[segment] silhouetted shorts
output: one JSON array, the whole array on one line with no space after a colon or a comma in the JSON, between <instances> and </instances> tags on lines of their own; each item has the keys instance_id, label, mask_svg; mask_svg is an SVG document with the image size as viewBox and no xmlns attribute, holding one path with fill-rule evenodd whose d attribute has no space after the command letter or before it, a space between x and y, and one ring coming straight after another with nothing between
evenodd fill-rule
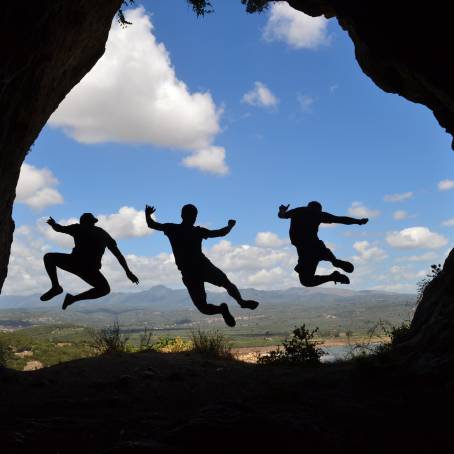
<instances>
[{"instance_id":1,"label":"silhouetted shorts","mask_svg":"<svg viewBox=\"0 0 454 454\"><path fill-rule=\"evenodd\" d=\"M224 287L230 284L230 282L226 274L221 270L214 265L208 260L203 261L201 265L193 269L189 270L181 270L183 282L187 287L205 283L203 282L207 282L219 287Z\"/></svg>"},{"instance_id":2,"label":"silhouetted shorts","mask_svg":"<svg viewBox=\"0 0 454 454\"><path fill-rule=\"evenodd\" d=\"M59 268L71 273L79 277L93 287L108 287L109 285L106 279L97 267L91 267L81 262L78 258L71 254L57 253L48 253L49 259Z\"/></svg>"},{"instance_id":3,"label":"silhouetted shorts","mask_svg":"<svg viewBox=\"0 0 454 454\"><path fill-rule=\"evenodd\" d=\"M327 248L323 241L319 240L308 244L295 245L298 253L298 263L295 270L298 274L311 277L315 275L318 264L321 261L330 261L335 260L335 256L329 248Z\"/></svg>"}]
</instances>

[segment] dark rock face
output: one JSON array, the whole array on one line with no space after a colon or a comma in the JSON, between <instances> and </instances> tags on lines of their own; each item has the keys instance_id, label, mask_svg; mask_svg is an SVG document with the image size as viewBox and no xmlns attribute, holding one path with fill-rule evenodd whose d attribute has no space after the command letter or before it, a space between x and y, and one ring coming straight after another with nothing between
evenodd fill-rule
<instances>
[{"instance_id":1,"label":"dark rock face","mask_svg":"<svg viewBox=\"0 0 454 454\"><path fill-rule=\"evenodd\" d=\"M3 5L0 17L0 38L2 45L0 52L0 110L1 114L0 129L0 291L6 276L14 225L11 215L20 168L25 156L50 116L69 91L73 88L92 67L103 54L112 19L122 2L121 0L104 0L98 3L91 0L41 0L25 3L13 1Z\"/></svg>"},{"instance_id":2,"label":"dark rock face","mask_svg":"<svg viewBox=\"0 0 454 454\"><path fill-rule=\"evenodd\" d=\"M442 270L426 287L421 300L416 310L411 324L410 331L402 343L397 346L397 351L406 355L411 354L419 359L420 365L426 368L439 367L441 363L453 369L454 347L453 337L454 333L454 248L446 259Z\"/></svg>"}]
</instances>

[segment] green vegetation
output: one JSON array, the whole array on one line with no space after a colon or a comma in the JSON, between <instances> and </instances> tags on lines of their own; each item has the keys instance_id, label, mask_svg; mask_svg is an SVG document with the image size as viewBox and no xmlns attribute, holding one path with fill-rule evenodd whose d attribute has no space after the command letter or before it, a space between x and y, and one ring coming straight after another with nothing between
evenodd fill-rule
<instances>
[{"instance_id":1,"label":"green vegetation","mask_svg":"<svg viewBox=\"0 0 454 454\"><path fill-rule=\"evenodd\" d=\"M433 281L435 281L442 271L442 264L432 264L431 269L424 279L422 279L417 282L417 299L416 303L419 304L423 297L424 293L431 285Z\"/></svg>"},{"instance_id":2,"label":"green vegetation","mask_svg":"<svg viewBox=\"0 0 454 454\"><path fill-rule=\"evenodd\" d=\"M189 340L185 340L178 336L176 337L165 336L158 338L157 342L152 344L152 349L158 351L172 353L176 353L180 352L189 351L192 349L192 344Z\"/></svg>"},{"instance_id":3,"label":"green vegetation","mask_svg":"<svg viewBox=\"0 0 454 454\"><path fill-rule=\"evenodd\" d=\"M186 0L192 7L197 16L202 16L206 14L214 12L212 1L206 0ZM249 13L260 12L267 8L269 0L241 0L242 4L246 5L246 11Z\"/></svg>"},{"instance_id":4,"label":"green vegetation","mask_svg":"<svg viewBox=\"0 0 454 454\"><path fill-rule=\"evenodd\" d=\"M354 342L349 345L349 351L346 356L346 360L353 360L360 364L368 364L374 361L382 362L388 360L394 348L400 343L405 340L409 333L411 324L410 321L405 321L398 325L391 325L381 320L371 329L367 338Z\"/></svg>"},{"instance_id":5,"label":"green vegetation","mask_svg":"<svg viewBox=\"0 0 454 454\"><path fill-rule=\"evenodd\" d=\"M22 329L11 332L0 333L0 344L8 346L10 352L7 356L6 361L6 366L22 371L29 361L36 361L40 363L44 366L51 366L60 363L94 355L93 351L89 344L90 340L90 330L82 327L68 326L42 326Z\"/></svg>"},{"instance_id":6,"label":"green vegetation","mask_svg":"<svg viewBox=\"0 0 454 454\"><path fill-rule=\"evenodd\" d=\"M91 346L96 354L102 354L123 353L128 351L128 342L129 338L122 333L118 321L115 321L112 326L99 330L93 331L91 336L92 338Z\"/></svg>"},{"instance_id":7,"label":"green vegetation","mask_svg":"<svg viewBox=\"0 0 454 454\"><path fill-rule=\"evenodd\" d=\"M233 356L231 352L231 340L221 332L217 330L205 331L199 329L193 331L191 335L192 345L192 351L211 358L226 359L233 359Z\"/></svg>"},{"instance_id":8,"label":"green vegetation","mask_svg":"<svg viewBox=\"0 0 454 454\"><path fill-rule=\"evenodd\" d=\"M309 331L304 324L300 327L294 329L292 335L282 343L282 347L258 358L258 363L263 364L309 366L315 366L321 364L320 358L325 354L324 350L318 347L322 342L315 339L318 328Z\"/></svg>"}]
</instances>

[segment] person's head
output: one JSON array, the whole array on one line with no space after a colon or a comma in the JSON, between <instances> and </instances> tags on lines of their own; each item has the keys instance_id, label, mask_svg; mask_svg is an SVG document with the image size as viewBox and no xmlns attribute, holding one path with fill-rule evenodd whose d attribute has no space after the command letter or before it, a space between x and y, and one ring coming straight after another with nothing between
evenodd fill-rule
<instances>
[{"instance_id":1,"label":"person's head","mask_svg":"<svg viewBox=\"0 0 454 454\"><path fill-rule=\"evenodd\" d=\"M83 225L92 225L92 226L98 222L98 219L91 213L83 213L80 217L80 224Z\"/></svg>"},{"instance_id":2,"label":"person's head","mask_svg":"<svg viewBox=\"0 0 454 454\"><path fill-rule=\"evenodd\" d=\"M322 211L322 206L319 202L315 201L310 201L307 206L312 209L316 211Z\"/></svg>"},{"instance_id":3,"label":"person's head","mask_svg":"<svg viewBox=\"0 0 454 454\"><path fill-rule=\"evenodd\" d=\"M195 223L197 217L198 211L196 207L191 204L187 204L182 207L181 214L182 219L184 223L188 223L192 225Z\"/></svg>"}]
</instances>

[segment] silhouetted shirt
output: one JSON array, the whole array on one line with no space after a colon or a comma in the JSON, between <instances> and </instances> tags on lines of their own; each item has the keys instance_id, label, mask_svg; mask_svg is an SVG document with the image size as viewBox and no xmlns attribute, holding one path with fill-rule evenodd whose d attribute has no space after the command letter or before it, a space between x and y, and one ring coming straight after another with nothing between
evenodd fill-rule
<instances>
[{"instance_id":1,"label":"silhouetted shirt","mask_svg":"<svg viewBox=\"0 0 454 454\"><path fill-rule=\"evenodd\" d=\"M106 231L99 227L95 226L84 226L80 224L73 224L65 227L65 232L74 237L75 246L72 251L72 255L87 267L100 269L102 257L105 251L106 247L112 248L116 247L116 242Z\"/></svg>"},{"instance_id":2,"label":"silhouetted shirt","mask_svg":"<svg viewBox=\"0 0 454 454\"><path fill-rule=\"evenodd\" d=\"M315 241L319 241L318 234L319 225L322 223L330 223L334 222L334 216L328 213L324 212L308 207L301 207L289 210L285 214L284 218L290 218L291 220L289 232L290 240L293 245L309 244Z\"/></svg>"},{"instance_id":3,"label":"silhouetted shirt","mask_svg":"<svg viewBox=\"0 0 454 454\"><path fill-rule=\"evenodd\" d=\"M209 230L205 228L181 223L182 224L166 223L163 226L163 233L169 238L177 267L182 271L192 271L201 265L204 261L208 261L208 259L202 252L202 240L208 238Z\"/></svg>"}]
</instances>

